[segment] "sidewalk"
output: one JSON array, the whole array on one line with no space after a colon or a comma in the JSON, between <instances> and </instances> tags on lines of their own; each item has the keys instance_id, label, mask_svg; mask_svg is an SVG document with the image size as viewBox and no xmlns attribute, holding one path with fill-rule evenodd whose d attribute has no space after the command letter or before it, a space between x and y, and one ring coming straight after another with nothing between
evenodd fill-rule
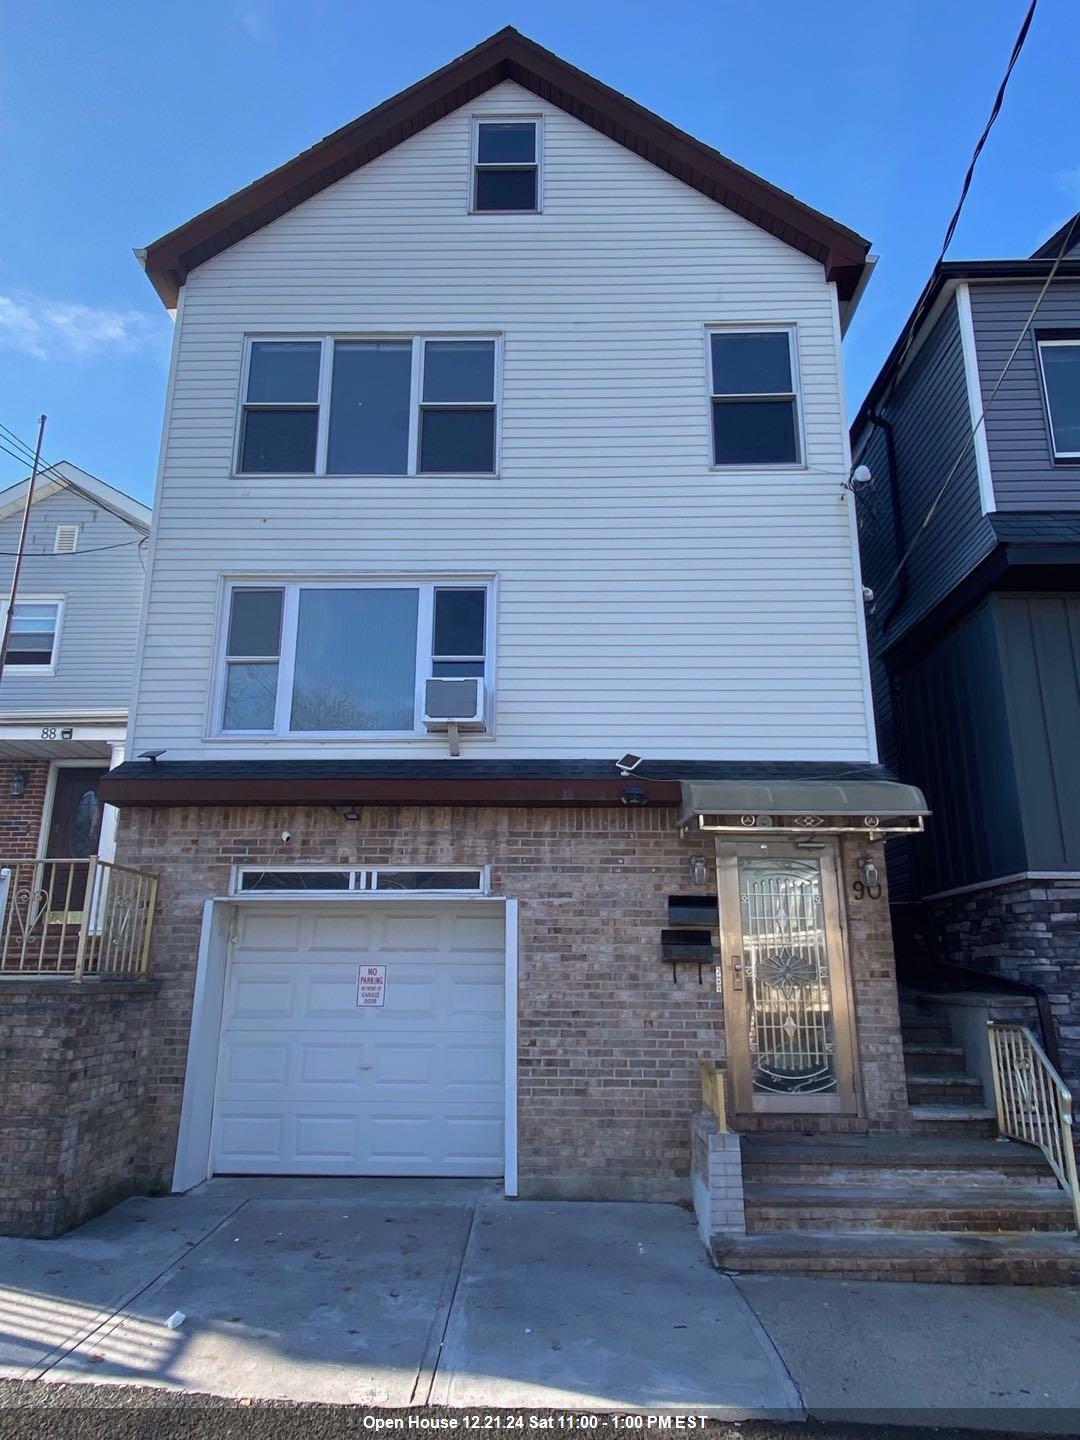
<instances>
[{"instance_id":1,"label":"sidewalk","mask_svg":"<svg viewBox=\"0 0 1080 1440\"><path fill-rule=\"evenodd\" d=\"M1080 1432L1080 1290L878 1283L717 1274L705 1261L691 1216L676 1206L506 1202L484 1187L455 1182L215 1181L184 1197L132 1200L55 1242L0 1240L0 1382L0 1432L16 1406L102 1408L107 1387L122 1385L134 1404L185 1405L192 1396L388 1407L424 1406L695 1413L735 1422L821 1422L1070 1434ZM164 1323L177 1310L186 1318L174 1329Z\"/></svg>"}]
</instances>

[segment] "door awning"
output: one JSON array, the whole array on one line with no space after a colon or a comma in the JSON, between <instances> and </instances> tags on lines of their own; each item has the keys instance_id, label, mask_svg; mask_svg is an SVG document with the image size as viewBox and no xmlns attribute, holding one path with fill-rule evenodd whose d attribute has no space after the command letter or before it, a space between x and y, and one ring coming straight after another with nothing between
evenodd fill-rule
<instances>
[{"instance_id":1,"label":"door awning","mask_svg":"<svg viewBox=\"0 0 1080 1440\"><path fill-rule=\"evenodd\" d=\"M923 795L917 787L890 780L862 779L849 782L819 779L793 780L780 778L776 780L683 782L680 826L694 830L730 833L767 829L772 831L837 833L864 832L879 834L921 832L925 815L930 813Z\"/></svg>"}]
</instances>

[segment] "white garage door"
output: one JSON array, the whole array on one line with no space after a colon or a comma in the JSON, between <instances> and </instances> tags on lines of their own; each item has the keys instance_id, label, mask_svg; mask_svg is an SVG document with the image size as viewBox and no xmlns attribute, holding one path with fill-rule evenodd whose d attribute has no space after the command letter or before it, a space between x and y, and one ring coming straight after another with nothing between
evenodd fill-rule
<instances>
[{"instance_id":1,"label":"white garage door","mask_svg":"<svg viewBox=\"0 0 1080 1440\"><path fill-rule=\"evenodd\" d=\"M501 912L475 906L360 902L329 906L261 904L240 908L226 981L214 1125L214 1170L218 1173L437 1176L498 1176L503 1174L504 1061L504 924ZM384 967L383 1005L358 1004L358 971L370 965Z\"/></svg>"}]
</instances>

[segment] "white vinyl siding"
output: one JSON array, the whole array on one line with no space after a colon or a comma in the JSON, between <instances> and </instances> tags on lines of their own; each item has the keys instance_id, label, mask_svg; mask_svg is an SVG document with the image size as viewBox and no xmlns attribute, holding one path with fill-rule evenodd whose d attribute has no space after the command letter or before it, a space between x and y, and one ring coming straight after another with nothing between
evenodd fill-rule
<instances>
[{"instance_id":1,"label":"white vinyl siding","mask_svg":"<svg viewBox=\"0 0 1080 1440\"><path fill-rule=\"evenodd\" d=\"M167 747L170 759L294 756L288 739L206 739L221 577L496 574L499 588L496 733L464 742L465 757L615 757L631 747L648 757L858 759L870 754L856 571L843 482L847 474L834 293L819 264L510 82L419 134L194 271L185 288L136 731L137 749ZM501 452L498 476L231 476L246 334L461 335L502 335ZM797 334L804 469L712 469L705 334L707 327L793 326ZM472 115L543 110L544 214L477 220L461 201L472 154ZM324 738L309 748L326 756L444 757L446 738L427 735L378 741Z\"/></svg>"}]
</instances>

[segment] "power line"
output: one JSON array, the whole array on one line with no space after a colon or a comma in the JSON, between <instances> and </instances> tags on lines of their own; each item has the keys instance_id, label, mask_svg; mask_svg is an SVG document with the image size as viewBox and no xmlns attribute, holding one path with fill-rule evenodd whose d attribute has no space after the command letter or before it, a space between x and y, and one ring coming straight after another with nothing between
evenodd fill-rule
<instances>
[{"instance_id":1,"label":"power line","mask_svg":"<svg viewBox=\"0 0 1080 1440\"><path fill-rule=\"evenodd\" d=\"M1038 0L1031 0L1013 45L1012 51L989 114L973 150L964 178L958 200L947 226L941 248L931 274L931 278L919 299L909 322L903 348L893 367L892 380L880 403L885 401L898 381L901 369L924 317L930 297L933 277L944 260L957 228L972 182L976 165L1002 107L1008 83L1025 44L1036 10Z\"/></svg>"},{"instance_id":2,"label":"power line","mask_svg":"<svg viewBox=\"0 0 1080 1440\"><path fill-rule=\"evenodd\" d=\"M1080 216L1078 211L1070 223L1059 251L1005 363L1000 372L989 396L982 405L979 414L940 487L926 512L918 529L907 546L887 584L891 585L899 576L916 545L924 534L953 478L972 445L994 402L1009 370L1024 340L1069 248ZM891 614L883 627L887 627L892 618Z\"/></svg>"},{"instance_id":3,"label":"power line","mask_svg":"<svg viewBox=\"0 0 1080 1440\"><path fill-rule=\"evenodd\" d=\"M144 534L148 531L147 527L101 497L83 488L60 470L57 463L41 466L38 475L39 479L47 478L69 489L96 506L105 510L124 523ZM8 427L0 423L0 449L22 464L27 464L32 458L32 452L24 441ZM14 451L5 441L5 437L19 449Z\"/></svg>"}]
</instances>

